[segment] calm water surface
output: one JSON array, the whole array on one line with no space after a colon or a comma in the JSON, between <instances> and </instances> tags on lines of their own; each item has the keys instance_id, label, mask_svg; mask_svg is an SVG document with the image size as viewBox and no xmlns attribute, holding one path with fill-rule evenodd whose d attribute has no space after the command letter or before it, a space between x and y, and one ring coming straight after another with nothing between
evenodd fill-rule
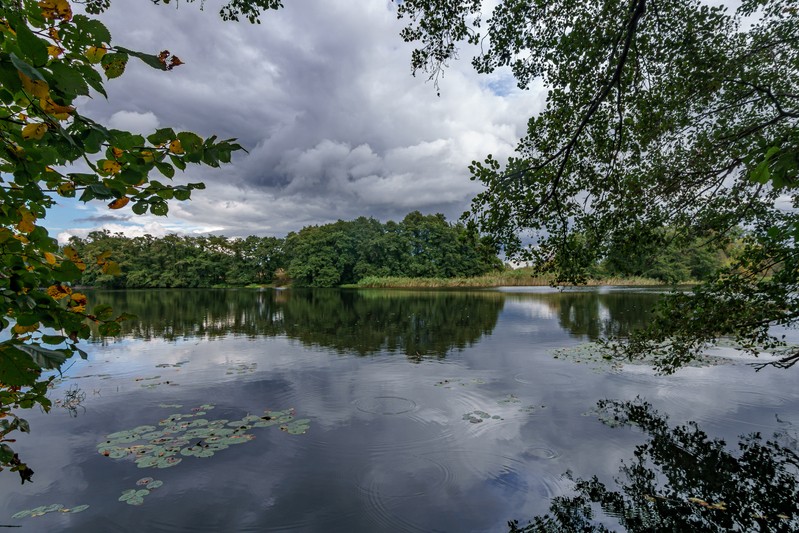
<instances>
[{"instance_id":1,"label":"calm water surface","mask_svg":"<svg viewBox=\"0 0 799 533\"><path fill-rule=\"evenodd\" d=\"M768 435L799 425L799 402L794 371L766 369L757 373L742 360L719 366L685 369L672 376L657 376L649 367L629 365L617 372L594 362L580 363L552 352L643 325L658 293L607 289L560 293L545 288L520 291L418 292L410 291L162 291L92 292L93 300L139 315L141 322L126 324L121 338L95 340L86 348L90 357L69 367L50 397L86 396L72 411L56 406L49 415L29 413L33 434L19 436L15 448L35 472L34 483L20 486L13 474L0 474L0 523L35 531L344 531L507 531L507 520L525 521L547 511L552 497L571 493L565 471L611 483L645 435L631 428L604 425L592 411L600 399L630 400L641 396L676 425L695 420L707 434L735 443L739 435L757 432ZM96 447L111 434L140 426L169 427L168 416L188 424L200 419L235 429L233 421L291 408L295 420L308 419L306 433L294 435L275 426L246 428L250 439L203 457L175 455L183 461L168 468L139 468L133 455L117 458L103 456ZM81 514L51 513L39 517L11 518L18 511L51 504L91 506ZM164 481L135 506L117 500L144 476ZM202 436L188 439L184 447L203 442Z\"/></svg>"}]
</instances>

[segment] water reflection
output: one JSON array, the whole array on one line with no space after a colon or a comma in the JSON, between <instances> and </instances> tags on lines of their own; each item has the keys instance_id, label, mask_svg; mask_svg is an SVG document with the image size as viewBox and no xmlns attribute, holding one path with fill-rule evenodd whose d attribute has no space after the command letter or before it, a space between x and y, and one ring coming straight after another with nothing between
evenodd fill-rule
<instances>
[{"instance_id":1,"label":"water reflection","mask_svg":"<svg viewBox=\"0 0 799 533\"><path fill-rule=\"evenodd\" d=\"M629 532L674 531L799 531L799 460L796 431L789 425L765 442L759 433L742 436L735 447L728 447L723 440L710 438L694 421L682 426L670 426L667 418L642 400L631 401L600 401L597 406L600 420L612 426L631 426L639 428L648 437L646 442L635 447L632 460L624 463L620 471L623 477L615 480L616 487L606 485L596 477L574 480L575 496L553 497L549 514L535 517L528 525L521 527L516 519L509 523L511 533L609 531L611 518ZM603 511L596 514L597 505Z\"/></svg>"},{"instance_id":2,"label":"water reflection","mask_svg":"<svg viewBox=\"0 0 799 533\"><path fill-rule=\"evenodd\" d=\"M309 346L320 346L346 353L365 355L381 352L402 353L414 360L429 356L444 358L449 351L464 348L491 334L507 301L533 306L543 306L556 316L561 327L575 336L593 340L612 335L626 335L633 329L644 325L658 295L650 293L612 292L606 294L556 291L526 294L511 294L492 291L407 291L319 289L315 290L193 290L91 291L93 302L110 304L115 310L136 314L140 320L124 322L122 335L145 340L160 338L168 340L223 337L230 334L251 336L287 336Z\"/></svg>"}]
</instances>

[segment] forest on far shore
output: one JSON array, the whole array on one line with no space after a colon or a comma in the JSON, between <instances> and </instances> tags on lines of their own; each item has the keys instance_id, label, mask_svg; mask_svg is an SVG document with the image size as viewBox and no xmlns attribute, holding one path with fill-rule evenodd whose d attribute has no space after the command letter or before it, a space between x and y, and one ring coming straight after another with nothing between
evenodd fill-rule
<instances>
[{"instance_id":1,"label":"forest on far shore","mask_svg":"<svg viewBox=\"0 0 799 533\"><path fill-rule=\"evenodd\" d=\"M510 269L499 257L497 248L473 226L448 222L443 214L425 215L415 210L399 222L390 221L383 223L373 218L360 217L354 220L305 227L282 238L268 237L183 236L171 234L159 239L150 235L131 237L105 231L92 231L86 238L72 237L68 244L79 256L89 259L109 256L120 265L120 275L106 274L97 262L89 261L81 279L82 285L109 288L200 288L290 284L308 287L334 287L357 283L365 278L423 278L432 279L469 278ZM595 279L641 277L665 283L707 280L717 269L727 265L735 250L735 243L712 247L697 239L692 243L679 242L664 232L663 239L646 243L620 243L586 274Z\"/></svg>"}]
</instances>

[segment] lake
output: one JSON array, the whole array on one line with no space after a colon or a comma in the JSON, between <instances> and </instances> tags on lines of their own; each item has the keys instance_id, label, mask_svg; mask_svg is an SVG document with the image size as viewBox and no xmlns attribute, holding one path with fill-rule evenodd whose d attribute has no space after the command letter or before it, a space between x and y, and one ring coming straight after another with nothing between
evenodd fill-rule
<instances>
[{"instance_id":1,"label":"lake","mask_svg":"<svg viewBox=\"0 0 799 533\"><path fill-rule=\"evenodd\" d=\"M708 479L693 479L696 465L676 471L659 447L664 441L684 452L677 427L692 421L711 439L723 439L734 456L741 436L756 433L775 440L774 454L795 452L799 422L799 396L795 371L767 368L756 373L746 358L734 357L660 377L644 364L610 365L582 345L644 325L659 292L617 288L559 291L548 288L519 288L514 290L446 291L324 290L206 290L90 291L90 299L139 316L141 321L125 323L122 336L85 343L89 358L69 364L49 396L58 403L49 414L21 413L31 422L32 434L18 435L14 448L35 472L33 483L21 485L15 473L0 473L0 523L38 531L164 531L175 532L272 531L374 532L379 531L507 531L509 519L521 525L548 512L553 497L576 495L571 478L596 478L610 490L623 491L620 467L636 463L635 449L651 441L649 488L630 491L626 498L641 505L704 517L732 515L745 505L726 494L708 500ZM774 531L795 528L793 485L796 470L789 470L760 513ZM621 424L596 402L607 399L631 403L668 417L667 425ZM623 531L614 513L596 514L595 522ZM692 442L686 461L698 461L703 443ZM754 483L747 490L772 494ZM684 476L679 491L673 476ZM83 512L63 512L87 505ZM721 348L716 355L735 355Z\"/></svg>"}]
</instances>

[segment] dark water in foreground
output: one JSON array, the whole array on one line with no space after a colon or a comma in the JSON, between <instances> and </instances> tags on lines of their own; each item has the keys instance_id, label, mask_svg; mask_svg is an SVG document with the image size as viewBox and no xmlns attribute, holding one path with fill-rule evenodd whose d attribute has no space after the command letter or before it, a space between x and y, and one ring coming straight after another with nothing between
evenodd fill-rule
<instances>
[{"instance_id":1,"label":"dark water in foreground","mask_svg":"<svg viewBox=\"0 0 799 533\"><path fill-rule=\"evenodd\" d=\"M0 524L17 525L28 531L165 531L186 532L255 531L369 532L382 531L507 531L507 520L526 521L547 511L552 497L572 494L573 485L563 474L586 478L595 475L610 486L647 435L638 429L603 423L595 413L598 399L644 399L676 425L694 421L711 437L725 439L734 450L739 435L755 432L796 436L793 424L799 424L799 400L794 371L766 369L757 373L741 359L719 366L685 369L672 376L656 376L649 367L631 364L616 372L596 362L578 363L569 355L552 356L555 349L569 348L610 333L621 334L643 324L657 293L607 289L564 293L532 289L528 292L298 291L141 291L92 293L92 298L144 318L139 324L126 324L123 337L88 344L89 360L74 362L50 396L54 399L83 398L72 410L56 406L49 415L29 414L33 434L19 436L15 448L35 472L34 483L21 486L13 473L0 473ZM18 511L53 504L90 506L79 514L53 512L37 517L11 518ZM117 500L146 476L163 482L134 506ZM139 431L112 438L111 447L137 447L117 458L99 453L96 445L108 441L107 435L139 427ZM174 466L140 468L134 461L160 452L175 461ZM292 408L294 412L277 424L257 428L267 414ZM209 426L228 430L222 436L210 434ZM200 456L178 452L192 447ZM609 516L607 526L620 528Z\"/></svg>"}]
</instances>

